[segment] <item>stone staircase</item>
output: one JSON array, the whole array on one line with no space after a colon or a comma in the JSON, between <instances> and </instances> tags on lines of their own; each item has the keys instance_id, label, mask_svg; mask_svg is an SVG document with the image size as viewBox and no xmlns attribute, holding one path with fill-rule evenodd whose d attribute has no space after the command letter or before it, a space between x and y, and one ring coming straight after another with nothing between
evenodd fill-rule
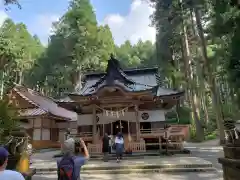
<instances>
[{"instance_id":1,"label":"stone staircase","mask_svg":"<svg viewBox=\"0 0 240 180\"><path fill-rule=\"evenodd\" d=\"M152 156L142 156L141 158L133 159L123 159L119 164L115 160L111 160L107 162L91 160L85 165L81 168L81 174L123 174L142 173L165 172L184 172L207 171L214 171L215 169L211 163L200 158L194 157L185 156L172 156L168 157ZM53 174L57 173L56 159L52 160L44 160L34 161L31 168L36 168L37 174Z\"/></svg>"}]
</instances>

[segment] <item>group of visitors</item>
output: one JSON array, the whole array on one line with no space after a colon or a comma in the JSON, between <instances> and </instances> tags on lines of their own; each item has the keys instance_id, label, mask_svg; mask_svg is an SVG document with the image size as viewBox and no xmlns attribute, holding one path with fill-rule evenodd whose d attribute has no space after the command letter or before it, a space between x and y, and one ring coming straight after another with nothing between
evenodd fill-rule
<instances>
[{"instance_id":1,"label":"group of visitors","mask_svg":"<svg viewBox=\"0 0 240 180\"><path fill-rule=\"evenodd\" d=\"M124 139L122 133L119 132L116 136L115 140L113 142L112 136L108 136L108 135L106 132L105 134L102 141L102 151L104 155L103 159L104 161L108 161L108 155L112 153L112 149L113 150L116 152L116 156L117 162L120 162L121 158L122 160L122 156L124 149Z\"/></svg>"},{"instance_id":2,"label":"group of visitors","mask_svg":"<svg viewBox=\"0 0 240 180\"><path fill-rule=\"evenodd\" d=\"M68 138L70 139L65 140L62 146L63 157L57 160L58 178L58 180L80 180L80 170L82 166L86 163L89 157L89 153L85 143L80 137L80 146L79 148L83 149L83 155L76 155L75 153L76 149L75 144L75 140L72 138ZM122 133L118 133L113 143L113 139L106 134L103 138L103 145L104 161L108 161L108 154L113 152L111 150L115 150L117 162L119 162L122 157L123 152L124 148L124 141ZM8 157L9 153L5 147L0 147L0 180L24 180L24 178L22 174L16 171L8 170L6 170L7 165L8 161Z\"/></svg>"}]
</instances>

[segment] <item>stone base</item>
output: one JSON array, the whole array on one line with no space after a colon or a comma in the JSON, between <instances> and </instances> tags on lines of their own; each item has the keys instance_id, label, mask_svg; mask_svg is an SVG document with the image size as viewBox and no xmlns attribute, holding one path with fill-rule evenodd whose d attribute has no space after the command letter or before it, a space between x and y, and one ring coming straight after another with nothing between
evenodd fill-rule
<instances>
[{"instance_id":1,"label":"stone base","mask_svg":"<svg viewBox=\"0 0 240 180\"><path fill-rule=\"evenodd\" d=\"M224 180L239 180L240 172L240 160L231 159L223 158L219 158L219 163L221 163L223 168Z\"/></svg>"},{"instance_id":2,"label":"stone base","mask_svg":"<svg viewBox=\"0 0 240 180\"><path fill-rule=\"evenodd\" d=\"M223 147L225 158L234 159L239 159L240 161L240 147L233 147L229 146L225 146Z\"/></svg>"},{"instance_id":3,"label":"stone base","mask_svg":"<svg viewBox=\"0 0 240 180\"><path fill-rule=\"evenodd\" d=\"M200 158L194 157L186 157L144 157L140 159L131 160L127 160L123 159L120 163L116 163L116 160L112 161L105 162L101 161L90 161L82 167L81 172L86 174L90 173L101 174L109 174L113 173L120 174L141 173L164 172L182 172L205 171L211 171L215 170L210 162L204 160ZM56 166L56 162L44 162L42 161L38 163L37 162L33 163L33 167L36 168L38 174L44 173L45 174L52 173L56 173L57 169Z\"/></svg>"}]
</instances>

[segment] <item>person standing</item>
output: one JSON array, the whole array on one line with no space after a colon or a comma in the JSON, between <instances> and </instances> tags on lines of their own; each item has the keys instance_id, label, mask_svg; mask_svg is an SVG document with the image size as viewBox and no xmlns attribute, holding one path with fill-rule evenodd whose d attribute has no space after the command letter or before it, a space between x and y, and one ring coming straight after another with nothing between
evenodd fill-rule
<instances>
[{"instance_id":1,"label":"person standing","mask_svg":"<svg viewBox=\"0 0 240 180\"><path fill-rule=\"evenodd\" d=\"M80 180L80 171L82 166L86 163L89 158L89 153L84 141L80 138L80 144L81 144L80 148L83 148L84 154L84 156L77 156L73 153L75 153L75 140L72 138L68 139L67 139L62 146L63 156L61 159L57 160L58 174L58 180Z\"/></svg>"},{"instance_id":2,"label":"person standing","mask_svg":"<svg viewBox=\"0 0 240 180\"><path fill-rule=\"evenodd\" d=\"M122 156L124 148L124 141L122 133L119 132L116 137L115 139L115 143L116 151L117 162L120 162L120 159L122 159Z\"/></svg>"},{"instance_id":3,"label":"person standing","mask_svg":"<svg viewBox=\"0 0 240 180\"><path fill-rule=\"evenodd\" d=\"M114 142L113 141L113 136L111 135L109 135L109 154L112 154L113 150L112 145L113 147Z\"/></svg>"},{"instance_id":4,"label":"person standing","mask_svg":"<svg viewBox=\"0 0 240 180\"><path fill-rule=\"evenodd\" d=\"M107 133L106 132L102 140L102 147L103 157L103 161L107 162L108 160L109 146L109 141L110 139Z\"/></svg>"},{"instance_id":5,"label":"person standing","mask_svg":"<svg viewBox=\"0 0 240 180\"><path fill-rule=\"evenodd\" d=\"M18 172L10 170L6 170L7 165L8 161L8 157L9 153L8 152L4 147L0 147L0 180L25 180L22 174Z\"/></svg>"}]
</instances>

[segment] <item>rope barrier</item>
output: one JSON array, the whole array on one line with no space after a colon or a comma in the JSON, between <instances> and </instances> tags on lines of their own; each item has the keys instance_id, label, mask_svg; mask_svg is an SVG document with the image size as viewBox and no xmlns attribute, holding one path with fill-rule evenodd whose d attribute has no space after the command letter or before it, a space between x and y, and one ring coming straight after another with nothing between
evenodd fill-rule
<instances>
[{"instance_id":1,"label":"rope barrier","mask_svg":"<svg viewBox=\"0 0 240 180\"><path fill-rule=\"evenodd\" d=\"M96 104L97 108L98 108L102 110L105 115L106 113L106 116L109 116L110 115L114 117L115 115L118 119L120 116L120 115L124 116L126 111L128 111L128 110L130 106L117 111L107 110L97 105Z\"/></svg>"},{"instance_id":2,"label":"rope barrier","mask_svg":"<svg viewBox=\"0 0 240 180\"><path fill-rule=\"evenodd\" d=\"M6 144L3 144L6 146L12 142L14 140L18 141L19 140L21 141L17 143L16 146L17 147L25 141L23 140L28 140L31 138L29 136L25 137L20 137L12 136L13 135L9 136L9 138Z\"/></svg>"}]
</instances>

